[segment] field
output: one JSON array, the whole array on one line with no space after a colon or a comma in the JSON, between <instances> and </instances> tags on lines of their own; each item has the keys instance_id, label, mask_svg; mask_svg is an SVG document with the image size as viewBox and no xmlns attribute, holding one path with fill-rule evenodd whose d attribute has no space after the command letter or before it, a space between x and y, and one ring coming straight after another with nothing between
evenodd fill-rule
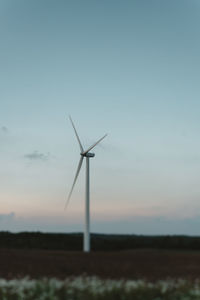
<instances>
[{"instance_id":1,"label":"field","mask_svg":"<svg viewBox=\"0 0 200 300\"><path fill-rule=\"evenodd\" d=\"M54 251L50 250L10 249L0 249L0 277L5 279L0 279L0 299L9 300L13 299L18 300L95 300L183 300L196 300L200 299L200 282L196 279L200 277L200 252L190 251L186 251L139 249L135 250L112 252L94 252L89 254L85 254L81 252Z\"/></svg>"},{"instance_id":2,"label":"field","mask_svg":"<svg viewBox=\"0 0 200 300\"><path fill-rule=\"evenodd\" d=\"M79 276L85 274L92 276L98 276L102 278L125 279L144 279L152 281L170 278L185 278L190 280L194 280L200 277L200 251L185 251L140 249L127 251L109 252L95 252L88 254L80 252L68 252L64 251L13 249L0 249L0 278L14 278L28 276L33 278L52 277L63 279L70 276Z\"/></svg>"},{"instance_id":3,"label":"field","mask_svg":"<svg viewBox=\"0 0 200 300\"><path fill-rule=\"evenodd\" d=\"M0 299L11 300L105 300L200 300L200 253L199 249L200 239L196 237L188 237L166 236L155 237L133 236L118 236L92 235L92 253L84 253L80 250L82 246L82 238L80 234L64 235L58 234L25 233L15 234L1 232L0 237L0 279ZM118 250L113 251L114 247Z\"/></svg>"}]
</instances>

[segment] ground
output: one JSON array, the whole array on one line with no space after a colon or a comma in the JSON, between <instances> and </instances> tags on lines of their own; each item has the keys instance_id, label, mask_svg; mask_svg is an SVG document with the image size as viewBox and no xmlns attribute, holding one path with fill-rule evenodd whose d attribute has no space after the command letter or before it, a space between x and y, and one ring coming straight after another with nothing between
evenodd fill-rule
<instances>
[{"instance_id":1,"label":"ground","mask_svg":"<svg viewBox=\"0 0 200 300\"><path fill-rule=\"evenodd\" d=\"M194 279L200 277L200 252L165 250L149 250L151 249L111 252L97 252L89 253L60 251L38 250L0 249L0 277L8 278L12 278L28 276L35 278L46 277L50 277L65 278L69 276L75 276L84 274L91 275L96 275L105 278L122 278L139 279L143 278L149 280L153 280L171 278L181 278Z\"/></svg>"}]
</instances>

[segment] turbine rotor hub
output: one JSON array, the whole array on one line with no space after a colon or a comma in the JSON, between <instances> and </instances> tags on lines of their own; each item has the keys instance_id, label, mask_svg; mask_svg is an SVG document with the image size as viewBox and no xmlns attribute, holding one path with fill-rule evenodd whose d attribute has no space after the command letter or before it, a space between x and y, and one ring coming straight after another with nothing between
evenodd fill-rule
<instances>
[{"instance_id":1,"label":"turbine rotor hub","mask_svg":"<svg viewBox=\"0 0 200 300\"><path fill-rule=\"evenodd\" d=\"M90 158L95 156L95 154L94 153L86 152L88 153L84 154L81 153L82 156L89 157Z\"/></svg>"}]
</instances>

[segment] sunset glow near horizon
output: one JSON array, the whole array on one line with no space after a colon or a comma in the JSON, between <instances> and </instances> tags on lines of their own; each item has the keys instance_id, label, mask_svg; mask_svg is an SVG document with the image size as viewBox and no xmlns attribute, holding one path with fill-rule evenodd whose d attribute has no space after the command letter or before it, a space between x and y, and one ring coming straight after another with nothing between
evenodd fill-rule
<instances>
[{"instance_id":1,"label":"sunset glow near horizon","mask_svg":"<svg viewBox=\"0 0 200 300\"><path fill-rule=\"evenodd\" d=\"M200 186L199 182L200 162L200 123L199 119L200 99L199 79L200 75L200 5L198 0L184 0L162 1L155 0L99 1L29 0L1 0L0 5L1 54L0 59L1 70L0 153L0 230L22 231L35 230L60 232L83 231L84 211L85 171L83 166L67 210L64 207L77 168L80 150L68 117L71 114L85 149L106 133L109 135L94 149L95 157L91 160L91 231L108 233L167 234L199 234L198 229L200 222Z\"/></svg>"}]
</instances>

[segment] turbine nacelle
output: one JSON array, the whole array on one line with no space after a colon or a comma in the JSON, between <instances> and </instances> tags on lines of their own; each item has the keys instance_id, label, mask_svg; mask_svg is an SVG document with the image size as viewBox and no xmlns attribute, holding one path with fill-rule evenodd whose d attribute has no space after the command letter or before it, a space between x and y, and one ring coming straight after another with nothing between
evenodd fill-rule
<instances>
[{"instance_id":1,"label":"turbine nacelle","mask_svg":"<svg viewBox=\"0 0 200 300\"><path fill-rule=\"evenodd\" d=\"M81 156L88 157L90 158L95 156L95 154L93 153L88 152L86 153L81 153L80 152Z\"/></svg>"}]
</instances>

